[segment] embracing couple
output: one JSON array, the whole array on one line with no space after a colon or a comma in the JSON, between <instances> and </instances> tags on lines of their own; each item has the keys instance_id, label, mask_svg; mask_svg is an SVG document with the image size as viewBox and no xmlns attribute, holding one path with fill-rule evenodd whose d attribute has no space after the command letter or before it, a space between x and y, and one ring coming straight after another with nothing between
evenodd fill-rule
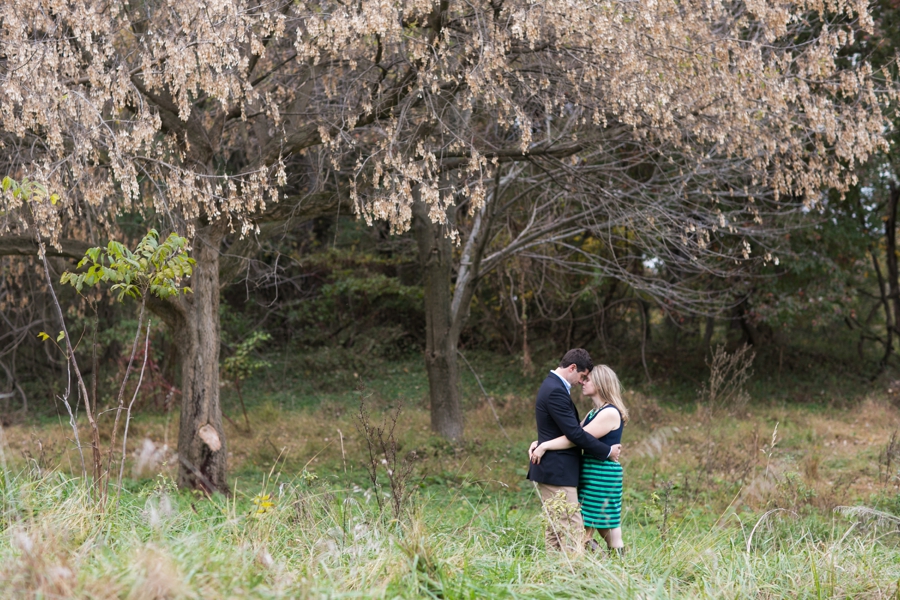
<instances>
[{"instance_id":1,"label":"embracing couple","mask_svg":"<svg viewBox=\"0 0 900 600\"><path fill-rule=\"evenodd\" d=\"M557 367L547 376L538 393L535 407L538 438L529 448L530 466L527 478L537 484L547 521L546 539L548 548L579 552L584 548L597 549L594 532L599 531L611 552L624 553L621 529L621 513L623 472L618 460L621 449L621 435L629 414L623 403L620 383L613 370L604 365L594 366L588 352L583 349L574 349L567 352ZM593 401L593 408L581 422L571 396L571 388L576 385L583 386L582 393Z\"/></svg>"}]
</instances>

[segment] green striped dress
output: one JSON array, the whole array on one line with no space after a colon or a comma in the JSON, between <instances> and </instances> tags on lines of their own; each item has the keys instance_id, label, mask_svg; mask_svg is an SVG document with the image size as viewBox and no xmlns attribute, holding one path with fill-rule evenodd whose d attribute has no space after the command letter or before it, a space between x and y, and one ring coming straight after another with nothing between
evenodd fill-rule
<instances>
[{"instance_id":1,"label":"green striped dress","mask_svg":"<svg viewBox=\"0 0 900 600\"><path fill-rule=\"evenodd\" d=\"M578 491L578 496L585 526L601 529L613 529L621 526L621 510L623 491L623 469L618 462L608 460L602 461L588 454L583 454ZM624 423L619 428L601 437L599 441L611 445L620 444ZM584 422L585 426L593 420L600 411L610 408L617 410L614 405L607 405L589 412Z\"/></svg>"}]
</instances>

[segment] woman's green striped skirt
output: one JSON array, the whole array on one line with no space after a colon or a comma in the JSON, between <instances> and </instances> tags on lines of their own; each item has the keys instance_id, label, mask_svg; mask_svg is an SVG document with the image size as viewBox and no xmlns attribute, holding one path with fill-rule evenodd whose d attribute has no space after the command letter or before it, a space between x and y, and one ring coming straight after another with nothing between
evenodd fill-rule
<instances>
[{"instance_id":1,"label":"woman's green striped skirt","mask_svg":"<svg viewBox=\"0 0 900 600\"><path fill-rule=\"evenodd\" d=\"M589 455L585 455L582 460L578 490L578 496L585 526L602 529L612 529L621 526L621 510L623 490L623 470L619 462L609 461L601 461Z\"/></svg>"}]
</instances>

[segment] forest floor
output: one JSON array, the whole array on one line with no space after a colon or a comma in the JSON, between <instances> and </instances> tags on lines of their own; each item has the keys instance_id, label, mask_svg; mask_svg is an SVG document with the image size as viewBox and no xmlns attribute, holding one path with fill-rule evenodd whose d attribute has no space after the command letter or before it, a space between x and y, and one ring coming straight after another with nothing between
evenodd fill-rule
<instances>
[{"instance_id":1,"label":"forest floor","mask_svg":"<svg viewBox=\"0 0 900 600\"><path fill-rule=\"evenodd\" d=\"M607 597L899 597L900 581L900 414L890 391L869 391L852 398L816 397L816 404L753 399L743 404L715 407L689 401L667 402L659 387L635 386L625 394L632 418L624 434L625 493L623 527L628 553L621 562L601 554L572 557L543 550L541 512L532 484L525 479L527 445L534 436L533 395L542 375L523 376L516 364L485 363L463 375L467 435L453 444L430 434L426 381L417 360L383 362L363 373L345 369L328 372L292 359L244 386L250 427L248 432L235 392L223 388L232 496L205 498L173 489L177 417L158 411L140 411L131 425L126 483L118 505L99 512L79 477L80 463L66 418L33 419L4 427L3 529L0 540L0 597L436 597ZM396 453L375 451L376 489L367 470L370 442L359 427L361 403L375 426L395 427Z\"/></svg>"}]
</instances>

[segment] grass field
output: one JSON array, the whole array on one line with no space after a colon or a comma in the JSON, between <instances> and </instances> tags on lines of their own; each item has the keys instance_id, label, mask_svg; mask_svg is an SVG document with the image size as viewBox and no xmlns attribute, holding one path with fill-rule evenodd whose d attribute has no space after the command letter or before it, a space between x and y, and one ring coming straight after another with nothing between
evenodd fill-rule
<instances>
[{"instance_id":1,"label":"grass field","mask_svg":"<svg viewBox=\"0 0 900 600\"><path fill-rule=\"evenodd\" d=\"M0 535L0 593L3 597L188 598L233 597L635 598L704 597L900 598L899 412L885 392L802 405L754 399L738 410L710 410L691 402L667 402L659 385L626 392L634 421L626 428L624 530L628 553L622 561L601 554L573 557L543 550L541 510L532 485L524 479L527 443L533 438L532 396L542 376L523 377L513 359L476 369L489 401L470 372L462 373L467 417L465 442L453 444L429 435L426 381L417 360L381 363L364 372L347 370L323 376L319 364L301 357L246 385L251 432L226 425L233 496L206 498L174 490L171 445L177 437L177 417L163 414L138 414L128 436L134 442L120 503L98 512L83 481L71 475L80 463L66 426L55 418L13 424L4 430L3 531ZM397 456L376 456L377 489L366 472L368 445L358 426L360 401L365 403L375 424L390 422L397 409ZM404 482L411 494L394 512L388 466L396 481L408 459L412 470ZM243 418L232 392L224 391L226 412L240 426Z\"/></svg>"}]
</instances>

